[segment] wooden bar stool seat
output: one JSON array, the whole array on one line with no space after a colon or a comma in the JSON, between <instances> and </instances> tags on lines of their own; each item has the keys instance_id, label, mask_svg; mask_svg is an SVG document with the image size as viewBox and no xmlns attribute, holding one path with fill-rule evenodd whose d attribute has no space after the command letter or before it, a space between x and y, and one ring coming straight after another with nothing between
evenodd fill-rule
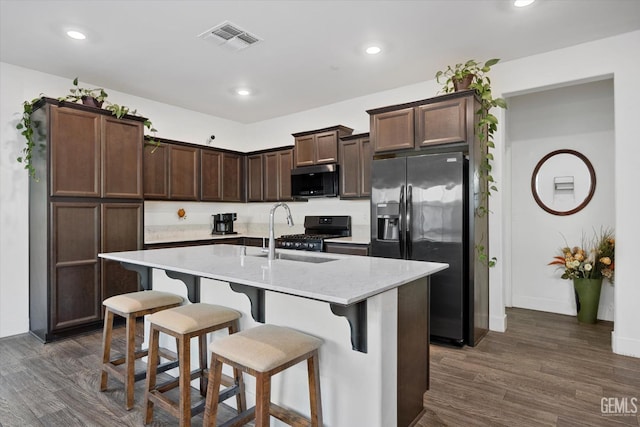
<instances>
[{"instance_id":1,"label":"wooden bar stool seat","mask_svg":"<svg viewBox=\"0 0 640 427\"><path fill-rule=\"evenodd\" d=\"M215 426L218 408L222 363L226 364L256 377L256 405L224 423L225 426L236 426L243 425L255 418L255 427L268 427L271 415L292 426L308 425L322 427L322 415L319 376L318 349L322 345L322 340L289 328L272 325L262 325L212 342L209 346L211 353L211 361L204 422L204 426ZM307 361L311 418L304 417L293 411L281 407L270 402L271 384L272 376L304 360Z\"/></svg>"},{"instance_id":2,"label":"wooden bar stool seat","mask_svg":"<svg viewBox=\"0 0 640 427\"><path fill-rule=\"evenodd\" d=\"M235 334L239 329L240 312L223 306L201 303L194 303L155 313L149 317L150 325L149 361L148 366L145 399L146 410L144 423L149 424L153 418L154 404L179 419L179 426L190 426L192 416L204 411L204 400L193 407L191 403L191 380L200 379L200 395L205 396L207 388L207 356L206 333L227 328L229 334ZM179 377L162 384L157 384L157 372L159 340L160 332L176 337L179 368ZM236 396L238 412L243 412L246 406L241 372L234 368L234 378L225 376L223 384L228 387L224 392L225 398ZM190 364L191 353L190 340L196 336L199 340L199 368L192 372ZM177 402L164 393L179 386L179 398Z\"/></svg>"},{"instance_id":3,"label":"wooden bar stool seat","mask_svg":"<svg viewBox=\"0 0 640 427\"><path fill-rule=\"evenodd\" d=\"M105 313L103 335L103 358L101 376L100 391L107 390L108 375L112 375L124 384L126 400L125 406L127 410L132 409L134 402L134 383L139 380L144 379L146 375L146 370L135 374L135 360L148 355L146 350L136 350L135 335L136 320L146 315L181 305L185 300L181 297L172 293L149 290L118 295L109 298L103 301L105 308ZM126 342L125 355L111 358L111 350L114 315L120 316L126 319ZM170 369L171 365L164 365L161 369Z\"/></svg>"}]
</instances>

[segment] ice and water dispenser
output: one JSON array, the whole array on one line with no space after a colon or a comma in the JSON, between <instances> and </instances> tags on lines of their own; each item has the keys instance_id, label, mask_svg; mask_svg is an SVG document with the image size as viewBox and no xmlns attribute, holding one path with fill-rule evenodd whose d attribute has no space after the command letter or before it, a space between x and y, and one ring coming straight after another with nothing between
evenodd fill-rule
<instances>
[{"instance_id":1,"label":"ice and water dispenser","mask_svg":"<svg viewBox=\"0 0 640 427\"><path fill-rule=\"evenodd\" d=\"M376 203L377 236L377 240L398 240L400 229L400 204L397 202Z\"/></svg>"}]
</instances>

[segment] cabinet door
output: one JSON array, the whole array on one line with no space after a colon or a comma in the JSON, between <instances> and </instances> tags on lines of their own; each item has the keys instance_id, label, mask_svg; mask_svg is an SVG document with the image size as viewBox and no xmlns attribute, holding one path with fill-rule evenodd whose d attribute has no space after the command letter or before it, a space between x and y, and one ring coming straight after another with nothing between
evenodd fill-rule
<instances>
[{"instance_id":1,"label":"cabinet door","mask_svg":"<svg viewBox=\"0 0 640 427\"><path fill-rule=\"evenodd\" d=\"M102 148L101 152L102 180L102 197L109 198L130 198L141 199L143 195L142 161L143 157L143 127L141 122L119 119L112 117L102 116Z\"/></svg>"},{"instance_id":2,"label":"cabinet door","mask_svg":"<svg viewBox=\"0 0 640 427\"><path fill-rule=\"evenodd\" d=\"M100 197L100 134L101 126L100 115L68 108L51 106L51 113L51 195L56 196Z\"/></svg>"},{"instance_id":3,"label":"cabinet door","mask_svg":"<svg viewBox=\"0 0 640 427\"><path fill-rule=\"evenodd\" d=\"M279 200L279 152L264 153L264 167L265 167L263 176L264 186L264 201L275 201Z\"/></svg>"},{"instance_id":4,"label":"cabinet door","mask_svg":"<svg viewBox=\"0 0 640 427\"><path fill-rule=\"evenodd\" d=\"M417 121L417 126L416 143L421 146L460 142L466 142L466 117L465 113L466 99L456 99L458 100L445 101L421 106L417 107L418 116Z\"/></svg>"},{"instance_id":5,"label":"cabinet door","mask_svg":"<svg viewBox=\"0 0 640 427\"><path fill-rule=\"evenodd\" d=\"M198 189L199 173L198 164L199 166L199 149L195 148L175 145L171 145L169 153L170 160L169 164L170 178L170 183L169 187L171 200L198 200L199 193Z\"/></svg>"},{"instance_id":6,"label":"cabinet door","mask_svg":"<svg viewBox=\"0 0 640 427\"><path fill-rule=\"evenodd\" d=\"M340 172L340 196L346 198L358 197L360 195L359 191L360 185L360 140L354 139L355 140L340 141L340 157L341 161Z\"/></svg>"},{"instance_id":7,"label":"cabinet door","mask_svg":"<svg viewBox=\"0 0 640 427\"><path fill-rule=\"evenodd\" d=\"M279 152L278 159L278 200L283 201L292 200L291 189L291 171L293 167L293 150L285 150Z\"/></svg>"},{"instance_id":8,"label":"cabinet door","mask_svg":"<svg viewBox=\"0 0 640 427\"><path fill-rule=\"evenodd\" d=\"M223 155L221 152L205 150L201 150L201 201L218 201L222 200L222 161Z\"/></svg>"},{"instance_id":9,"label":"cabinet door","mask_svg":"<svg viewBox=\"0 0 640 427\"><path fill-rule=\"evenodd\" d=\"M99 247L100 209L98 203L78 203L56 202L51 205L51 246L51 259L50 322L52 331L101 320L101 299L98 255Z\"/></svg>"},{"instance_id":10,"label":"cabinet door","mask_svg":"<svg viewBox=\"0 0 640 427\"><path fill-rule=\"evenodd\" d=\"M315 164L315 152L316 150L315 135L306 135L308 136L295 137L295 166L298 167L305 166L309 166Z\"/></svg>"},{"instance_id":11,"label":"cabinet door","mask_svg":"<svg viewBox=\"0 0 640 427\"><path fill-rule=\"evenodd\" d=\"M333 163L338 163L338 136L336 131L330 131L316 134L316 164Z\"/></svg>"},{"instance_id":12,"label":"cabinet door","mask_svg":"<svg viewBox=\"0 0 640 427\"><path fill-rule=\"evenodd\" d=\"M335 243L329 242L331 243L325 243L325 252L330 253L334 253L352 255L368 256L369 252L368 249L368 245L358 244L351 244Z\"/></svg>"},{"instance_id":13,"label":"cabinet door","mask_svg":"<svg viewBox=\"0 0 640 427\"><path fill-rule=\"evenodd\" d=\"M374 149L376 153L410 148L414 147L414 108L404 109L377 114L371 116L371 137L374 142Z\"/></svg>"},{"instance_id":14,"label":"cabinet door","mask_svg":"<svg viewBox=\"0 0 640 427\"><path fill-rule=\"evenodd\" d=\"M143 167L144 171L144 198L155 199L169 199L169 146L165 144L157 145L153 143L145 142L144 147Z\"/></svg>"},{"instance_id":15,"label":"cabinet door","mask_svg":"<svg viewBox=\"0 0 640 427\"><path fill-rule=\"evenodd\" d=\"M228 153L224 153L223 156L222 192L224 201L231 201L242 202L244 198L244 175L243 156Z\"/></svg>"},{"instance_id":16,"label":"cabinet door","mask_svg":"<svg viewBox=\"0 0 640 427\"><path fill-rule=\"evenodd\" d=\"M360 149L360 187L359 192L362 197L371 197L371 168L373 156L370 140L367 138L361 140Z\"/></svg>"},{"instance_id":17,"label":"cabinet door","mask_svg":"<svg viewBox=\"0 0 640 427\"><path fill-rule=\"evenodd\" d=\"M143 209L141 203L103 203L101 209L102 216L101 227L101 252L114 252L136 250L142 249L142 215ZM123 268L119 262L101 259L102 292L101 301L112 296L139 290L137 273Z\"/></svg>"},{"instance_id":18,"label":"cabinet door","mask_svg":"<svg viewBox=\"0 0 640 427\"><path fill-rule=\"evenodd\" d=\"M248 156L248 201L264 201L263 186L263 156L259 154L257 155Z\"/></svg>"}]
</instances>

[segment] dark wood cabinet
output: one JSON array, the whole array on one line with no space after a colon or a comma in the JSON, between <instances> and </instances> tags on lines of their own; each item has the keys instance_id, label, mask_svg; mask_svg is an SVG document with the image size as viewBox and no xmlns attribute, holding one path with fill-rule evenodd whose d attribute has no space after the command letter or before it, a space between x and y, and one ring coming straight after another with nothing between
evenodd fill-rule
<instances>
[{"instance_id":1,"label":"dark wood cabinet","mask_svg":"<svg viewBox=\"0 0 640 427\"><path fill-rule=\"evenodd\" d=\"M57 330L99 321L101 317L101 287L99 261L97 257L100 246L100 203L52 202L52 214L51 283L50 306L48 311L50 316L50 330ZM37 307L31 307L32 313Z\"/></svg>"},{"instance_id":2,"label":"dark wood cabinet","mask_svg":"<svg viewBox=\"0 0 640 427\"><path fill-rule=\"evenodd\" d=\"M291 192L291 170L293 167L293 149L278 149L264 152L250 154L247 156L248 170L247 174L248 186L248 201L286 201L292 199Z\"/></svg>"},{"instance_id":3,"label":"dark wood cabinet","mask_svg":"<svg viewBox=\"0 0 640 427\"><path fill-rule=\"evenodd\" d=\"M368 256L369 254L369 245L364 244L342 243L326 242L325 244L324 251L328 253L334 253L351 255Z\"/></svg>"},{"instance_id":4,"label":"dark wood cabinet","mask_svg":"<svg viewBox=\"0 0 640 427\"><path fill-rule=\"evenodd\" d=\"M374 142L374 150L376 153L380 152L391 151L414 148L414 108L410 107L371 115L370 131L372 139Z\"/></svg>"},{"instance_id":5,"label":"dark wood cabinet","mask_svg":"<svg viewBox=\"0 0 640 427\"><path fill-rule=\"evenodd\" d=\"M424 102L419 102L383 108L369 111L370 117L371 138L374 144L375 153L412 149L420 149L426 146L455 143L464 143L467 139L467 109L465 97L456 99L445 99L440 101Z\"/></svg>"},{"instance_id":6,"label":"dark wood cabinet","mask_svg":"<svg viewBox=\"0 0 640 427\"><path fill-rule=\"evenodd\" d=\"M264 159L262 154L256 154L247 156L247 199L249 202L256 201L264 201L263 184L264 169L263 164Z\"/></svg>"},{"instance_id":7,"label":"dark wood cabinet","mask_svg":"<svg viewBox=\"0 0 640 427\"><path fill-rule=\"evenodd\" d=\"M332 127L311 131L297 133L293 134L295 141L295 146L294 150L295 156L295 167L308 166L317 164L338 163L338 141L340 137L351 135L353 129L340 125Z\"/></svg>"},{"instance_id":8,"label":"dark wood cabinet","mask_svg":"<svg viewBox=\"0 0 640 427\"><path fill-rule=\"evenodd\" d=\"M221 152L210 150L202 150L201 155L201 201L222 201L222 158L223 154Z\"/></svg>"},{"instance_id":9,"label":"dark wood cabinet","mask_svg":"<svg viewBox=\"0 0 640 427\"><path fill-rule=\"evenodd\" d=\"M466 141L466 99L463 98L423 105L416 107L417 122L416 131L416 145L423 146L461 142Z\"/></svg>"},{"instance_id":10,"label":"dark wood cabinet","mask_svg":"<svg viewBox=\"0 0 640 427\"><path fill-rule=\"evenodd\" d=\"M101 203L101 252L117 252L140 248L143 240L143 203ZM101 260L101 267L102 289L101 300L123 293L138 291L138 280L137 273L123 268L118 262L107 260Z\"/></svg>"},{"instance_id":11,"label":"dark wood cabinet","mask_svg":"<svg viewBox=\"0 0 640 427\"><path fill-rule=\"evenodd\" d=\"M170 149L169 145L163 143L157 144L150 142L145 142L144 149L143 166L144 172L143 179L144 199L169 199L169 153Z\"/></svg>"},{"instance_id":12,"label":"dark wood cabinet","mask_svg":"<svg viewBox=\"0 0 640 427\"><path fill-rule=\"evenodd\" d=\"M177 145L171 145L169 152L169 198L172 200L188 200L197 201L199 198L199 167L200 149L194 147Z\"/></svg>"},{"instance_id":13,"label":"dark wood cabinet","mask_svg":"<svg viewBox=\"0 0 640 427\"><path fill-rule=\"evenodd\" d=\"M230 153L224 152L222 160L222 200L230 202L240 202L244 201L244 156L239 154Z\"/></svg>"},{"instance_id":14,"label":"dark wood cabinet","mask_svg":"<svg viewBox=\"0 0 640 427\"><path fill-rule=\"evenodd\" d=\"M59 101L43 97L32 115L32 120L37 123L36 144L43 149L34 150L33 162L38 180L29 183L29 278L30 332L44 342L101 326L103 297L138 289L138 277L134 274L126 274L119 265L103 264L97 254L103 251L135 250L142 248L143 142L142 129L144 118L126 116L122 119L113 118L109 111Z\"/></svg>"},{"instance_id":15,"label":"dark wood cabinet","mask_svg":"<svg viewBox=\"0 0 640 427\"><path fill-rule=\"evenodd\" d=\"M286 150L276 151L264 154L264 201L286 201L292 199L291 192L291 170L293 167L293 150L290 149Z\"/></svg>"},{"instance_id":16,"label":"dark wood cabinet","mask_svg":"<svg viewBox=\"0 0 640 427\"><path fill-rule=\"evenodd\" d=\"M49 109L51 122L50 147L52 163L58 165L55 170L51 170L51 196L88 197L100 197L100 158L101 136L101 116L91 112L69 108L52 107Z\"/></svg>"},{"instance_id":17,"label":"dark wood cabinet","mask_svg":"<svg viewBox=\"0 0 640 427\"><path fill-rule=\"evenodd\" d=\"M371 193L371 169L372 155L371 146L368 133L342 137L340 143L340 198L349 198L370 197Z\"/></svg>"},{"instance_id":18,"label":"dark wood cabinet","mask_svg":"<svg viewBox=\"0 0 640 427\"><path fill-rule=\"evenodd\" d=\"M143 155L143 128L139 122L128 121L108 116L102 116L102 150L101 154L102 184L102 198L126 198L141 199L143 195L143 177L142 173Z\"/></svg>"},{"instance_id":19,"label":"dark wood cabinet","mask_svg":"<svg viewBox=\"0 0 640 427\"><path fill-rule=\"evenodd\" d=\"M239 202L243 201L244 197L244 160L242 155L213 150L203 149L201 151L200 185L201 187L201 195L200 200L205 201L216 201Z\"/></svg>"}]
</instances>

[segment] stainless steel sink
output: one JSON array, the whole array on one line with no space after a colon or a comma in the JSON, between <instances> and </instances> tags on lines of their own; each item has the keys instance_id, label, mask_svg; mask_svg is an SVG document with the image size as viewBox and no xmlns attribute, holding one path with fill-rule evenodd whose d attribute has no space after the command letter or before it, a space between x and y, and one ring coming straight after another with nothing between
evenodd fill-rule
<instances>
[{"instance_id":1,"label":"stainless steel sink","mask_svg":"<svg viewBox=\"0 0 640 427\"><path fill-rule=\"evenodd\" d=\"M337 259L332 258L328 258L313 256L305 256L293 254L283 253L275 253L275 259L284 260L304 262L311 263L323 263L327 262L336 261ZM266 252L261 254L253 255L250 256L262 257L266 258L268 255Z\"/></svg>"}]
</instances>

